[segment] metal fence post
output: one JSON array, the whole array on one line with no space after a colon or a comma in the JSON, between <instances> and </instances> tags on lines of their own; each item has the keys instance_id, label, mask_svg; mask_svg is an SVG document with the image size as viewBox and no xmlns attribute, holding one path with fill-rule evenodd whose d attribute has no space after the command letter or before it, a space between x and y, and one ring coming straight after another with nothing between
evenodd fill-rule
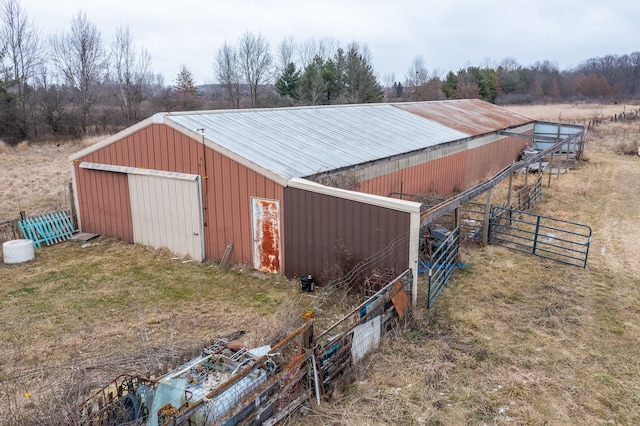
<instances>
[{"instance_id":1,"label":"metal fence post","mask_svg":"<svg viewBox=\"0 0 640 426\"><path fill-rule=\"evenodd\" d=\"M484 226L483 228L482 245L484 246L488 245L489 233L489 227L491 211L492 193L493 188L489 188L487 192L487 202L485 208Z\"/></svg>"},{"instance_id":2,"label":"metal fence post","mask_svg":"<svg viewBox=\"0 0 640 426\"><path fill-rule=\"evenodd\" d=\"M540 223L541 218L539 215L537 218L534 236L534 238L532 250L532 254L535 254L536 252L537 244L538 240Z\"/></svg>"}]
</instances>

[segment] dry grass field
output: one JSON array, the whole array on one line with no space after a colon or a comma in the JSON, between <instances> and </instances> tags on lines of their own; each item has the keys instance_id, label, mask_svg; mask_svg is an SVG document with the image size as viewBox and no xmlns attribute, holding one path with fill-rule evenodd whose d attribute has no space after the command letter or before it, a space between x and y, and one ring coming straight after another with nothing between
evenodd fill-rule
<instances>
[{"instance_id":1,"label":"dry grass field","mask_svg":"<svg viewBox=\"0 0 640 426\"><path fill-rule=\"evenodd\" d=\"M620 155L620 146L640 143L640 120L600 125L590 129L585 159L578 169L553 179L537 209L542 214L591 225L593 234L588 266L585 270L490 246L465 248L462 259L469 266L456 274L430 311L425 308L424 287L420 290L419 306L407 328L383 341L382 347L359 367L354 384L304 417L291 420L291 424L327 425L439 424L443 425L524 424L640 424L640 241L640 157ZM276 337L308 307L331 322L332 314L319 304L322 299L299 293L296 284L280 277L256 275L243 269L221 270L211 264L182 263L168 253L101 238L87 247L70 242L36 250L36 260L20 265L0 265L0 378L0 424L45 424L51 412L65 419L77 395L122 373L141 372L161 367L187 349L204 345L209 339L238 330L249 330L249 342L257 345ZM23 145L16 148L0 148L1 205L0 220L15 217L18 211L41 212L51 210L65 193L70 174L66 156L83 147L84 143ZM594 114L614 115L637 107L620 105L553 105L510 108L531 117L555 121L589 120Z\"/></svg>"}]
</instances>

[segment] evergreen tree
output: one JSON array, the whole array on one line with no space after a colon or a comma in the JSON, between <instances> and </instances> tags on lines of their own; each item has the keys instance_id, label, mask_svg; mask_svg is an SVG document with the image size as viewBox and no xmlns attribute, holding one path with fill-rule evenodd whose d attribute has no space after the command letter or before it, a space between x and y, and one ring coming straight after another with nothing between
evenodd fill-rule
<instances>
[{"instance_id":1,"label":"evergreen tree","mask_svg":"<svg viewBox=\"0 0 640 426\"><path fill-rule=\"evenodd\" d=\"M0 138L11 145L17 144L26 138L26 129L20 117L18 102L16 95L7 91L7 81L0 81Z\"/></svg>"},{"instance_id":2,"label":"evergreen tree","mask_svg":"<svg viewBox=\"0 0 640 426\"><path fill-rule=\"evenodd\" d=\"M447 98L450 99L454 98L458 83L459 79L457 75L450 70L445 79L442 83L442 90Z\"/></svg>"},{"instance_id":3,"label":"evergreen tree","mask_svg":"<svg viewBox=\"0 0 640 426\"><path fill-rule=\"evenodd\" d=\"M183 63L174 83L172 96L175 107L183 111L197 109L199 102L197 96L198 90L195 85L191 71L187 69L188 68Z\"/></svg>"},{"instance_id":4,"label":"evergreen tree","mask_svg":"<svg viewBox=\"0 0 640 426\"><path fill-rule=\"evenodd\" d=\"M293 62L289 62L282 73L278 78L276 82L276 90L282 97L289 97L295 100L300 100L300 85L301 79L300 70L298 70Z\"/></svg>"},{"instance_id":5,"label":"evergreen tree","mask_svg":"<svg viewBox=\"0 0 640 426\"><path fill-rule=\"evenodd\" d=\"M183 94L196 95L197 93L197 89L195 85L191 71L187 69L186 65L183 63L174 83L174 90Z\"/></svg>"},{"instance_id":6,"label":"evergreen tree","mask_svg":"<svg viewBox=\"0 0 640 426\"><path fill-rule=\"evenodd\" d=\"M394 82L393 87L393 88L395 95L396 98L401 98L403 94L404 89L401 83L402 82Z\"/></svg>"},{"instance_id":7,"label":"evergreen tree","mask_svg":"<svg viewBox=\"0 0 640 426\"><path fill-rule=\"evenodd\" d=\"M343 79L346 99L347 103L366 103L381 102L385 96L381 86L376 79L373 68L371 64L370 54L366 46L362 48L356 43L352 43L349 47L346 55Z\"/></svg>"},{"instance_id":8,"label":"evergreen tree","mask_svg":"<svg viewBox=\"0 0 640 426\"><path fill-rule=\"evenodd\" d=\"M326 83L322 75L322 69L325 61L320 56L316 56L305 68L301 78L301 98L304 104L313 105L324 104L326 100Z\"/></svg>"},{"instance_id":9,"label":"evergreen tree","mask_svg":"<svg viewBox=\"0 0 640 426\"><path fill-rule=\"evenodd\" d=\"M333 104L342 103L343 94L344 88L343 79L345 63L343 53L340 48L334 59L329 59L325 61L320 71L325 87L325 104Z\"/></svg>"}]
</instances>

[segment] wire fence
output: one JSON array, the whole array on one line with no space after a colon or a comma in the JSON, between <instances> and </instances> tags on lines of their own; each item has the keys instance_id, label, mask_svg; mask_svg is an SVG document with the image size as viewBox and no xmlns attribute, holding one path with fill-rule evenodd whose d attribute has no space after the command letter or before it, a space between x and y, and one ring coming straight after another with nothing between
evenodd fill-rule
<instances>
[{"instance_id":1,"label":"wire fence","mask_svg":"<svg viewBox=\"0 0 640 426\"><path fill-rule=\"evenodd\" d=\"M409 318L412 276L410 269L379 283L379 289L343 318L314 338L315 322L310 312L303 313L304 323L274 345L250 350L234 345L234 341L222 338L217 340L198 355L159 377L122 375L84 401L79 408L81 424L120 424L153 426L223 424L274 424L288 417L301 406L330 397L336 389L341 389L352 380L353 367L378 347L381 338Z\"/></svg>"}]
</instances>

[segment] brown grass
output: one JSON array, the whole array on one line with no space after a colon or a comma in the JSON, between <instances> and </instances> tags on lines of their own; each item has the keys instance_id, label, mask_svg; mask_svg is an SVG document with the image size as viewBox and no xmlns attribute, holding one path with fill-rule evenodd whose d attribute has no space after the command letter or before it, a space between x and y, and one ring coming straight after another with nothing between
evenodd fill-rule
<instances>
[{"instance_id":1,"label":"brown grass","mask_svg":"<svg viewBox=\"0 0 640 426\"><path fill-rule=\"evenodd\" d=\"M0 146L0 158L2 166L0 192L0 221L18 218L20 211L24 211L31 216L69 208L68 184L71 180L71 168L68 160L68 156L81 149L82 145L73 142L61 143L33 143L22 142L14 147Z\"/></svg>"},{"instance_id":2,"label":"brown grass","mask_svg":"<svg viewBox=\"0 0 640 426\"><path fill-rule=\"evenodd\" d=\"M536 119L557 122L582 124L586 125L591 121L598 119L609 119L615 115L626 113L636 112L640 107L638 102L631 102L624 104L611 104L589 103L577 102L575 103L539 105L507 105L505 108Z\"/></svg>"}]
</instances>

